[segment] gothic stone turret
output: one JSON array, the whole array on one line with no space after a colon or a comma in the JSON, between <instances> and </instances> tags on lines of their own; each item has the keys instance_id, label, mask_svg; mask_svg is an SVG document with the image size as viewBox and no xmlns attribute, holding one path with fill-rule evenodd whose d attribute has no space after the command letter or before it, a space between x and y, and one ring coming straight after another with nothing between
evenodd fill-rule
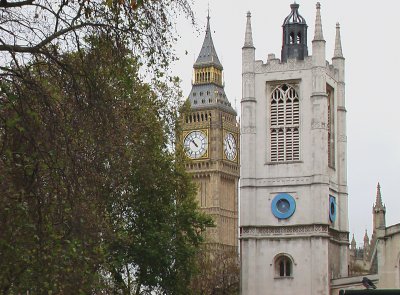
<instances>
[{"instance_id":1,"label":"gothic stone turret","mask_svg":"<svg viewBox=\"0 0 400 295\"><path fill-rule=\"evenodd\" d=\"M341 52L340 36L338 28L334 59L330 65L326 60L326 48L322 30L320 6L318 2L316 12L312 57L307 54L307 23L298 13L299 4L291 4L291 12L283 24L283 41L281 60L269 53L267 62L256 60L251 29L250 12L247 16L245 40L242 50L242 89L241 112L242 116L241 137L242 146L241 161L240 203L241 295L264 294L268 289L268 294L330 294L331 279L346 277L348 273L348 237L346 151L346 128L344 80L344 59Z\"/></svg>"}]
</instances>

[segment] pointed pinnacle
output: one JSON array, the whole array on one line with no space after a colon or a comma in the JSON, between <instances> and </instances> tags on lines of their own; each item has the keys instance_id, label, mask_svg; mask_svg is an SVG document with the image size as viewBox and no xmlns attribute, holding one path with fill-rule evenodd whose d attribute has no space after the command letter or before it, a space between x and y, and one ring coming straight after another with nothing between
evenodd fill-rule
<instances>
[{"instance_id":1,"label":"pointed pinnacle","mask_svg":"<svg viewBox=\"0 0 400 295\"><path fill-rule=\"evenodd\" d=\"M364 238L364 242L367 241L369 241L368 232L367 234L367 230L366 228Z\"/></svg>"},{"instance_id":2,"label":"pointed pinnacle","mask_svg":"<svg viewBox=\"0 0 400 295\"><path fill-rule=\"evenodd\" d=\"M381 189L380 184L378 181L377 187L376 200L375 207L380 208L384 207L383 206L381 194Z\"/></svg>"},{"instance_id":3,"label":"pointed pinnacle","mask_svg":"<svg viewBox=\"0 0 400 295\"><path fill-rule=\"evenodd\" d=\"M355 237L354 236L354 232L353 234L351 244L354 248L356 245Z\"/></svg>"},{"instance_id":4,"label":"pointed pinnacle","mask_svg":"<svg viewBox=\"0 0 400 295\"><path fill-rule=\"evenodd\" d=\"M246 25L245 40L243 48L244 47L252 47L254 48L252 35L251 18L251 14L249 10L247 13L247 21Z\"/></svg>"},{"instance_id":5,"label":"pointed pinnacle","mask_svg":"<svg viewBox=\"0 0 400 295\"><path fill-rule=\"evenodd\" d=\"M317 2L316 7L317 10L316 13L315 30L314 37L313 41L324 41L324 39L322 29L321 13L320 12L321 7L320 2Z\"/></svg>"},{"instance_id":6,"label":"pointed pinnacle","mask_svg":"<svg viewBox=\"0 0 400 295\"><path fill-rule=\"evenodd\" d=\"M335 45L334 54L334 58L342 58L343 56L341 42L340 28L340 24L338 22L336 25L336 32Z\"/></svg>"},{"instance_id":7,"label":"pointed pinnacle","mask_svg":"<svg viewBox=\"0 0 400 295\"><path fill-rule=\"evenodd\" d=\"M209 9L208 11L207 18L206 33L206 34L211 33L210 24L210 20Z\"/></svg>"},{"instance_id":8,"label":"pointed pinnacle","mask_svg":"<svg viewBox=\"0 0 400 295\"><path fill-rule=\"evenodd\" d=\"M202 66L205 64L212 64L218 68L223 69L222 65L220 62L218 57L213 43L210 25L210 17L208 14L207 19L207 21L206 32L201 50L195 63L194 66Z\"/></svg>"}]
</instances>

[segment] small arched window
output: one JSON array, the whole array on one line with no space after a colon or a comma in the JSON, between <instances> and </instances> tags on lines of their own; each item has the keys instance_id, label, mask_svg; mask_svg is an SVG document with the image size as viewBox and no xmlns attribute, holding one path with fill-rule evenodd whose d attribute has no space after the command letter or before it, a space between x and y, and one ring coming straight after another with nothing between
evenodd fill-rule
<instances>
[{"instance_id":1,"label":"small arched window","mask_svg":"<svg viewBox=\"0 0 400 295\"><path fill-rule=\"evenodd\" d=\"M297 44L301 44L302 40L302 37L300 31L297 35L297 41L296 39L297 43L296 41Z\"/></svg>"},{"instance_id":2,"label":"small arched window","mask_svg":"<svg viewBox=\"0 0 400 295\"><path fill-rule=\"evenodd\" d=\"M275 276L278 277L292 277L293 275L293 261L291 257L289 255L285 254L280 254L276 256L275 261Z\"/></svg>"},{"instance_id":3,"label":"small arched window","mask_svg":"<svg viewBox=\"0 0 400 295\"><path fill-rule=\"evenodd\" d=\"M294 34L293 32L289 34L289 44L294 44L295 43L295 39Z\"/></svg>"}]
</instances>

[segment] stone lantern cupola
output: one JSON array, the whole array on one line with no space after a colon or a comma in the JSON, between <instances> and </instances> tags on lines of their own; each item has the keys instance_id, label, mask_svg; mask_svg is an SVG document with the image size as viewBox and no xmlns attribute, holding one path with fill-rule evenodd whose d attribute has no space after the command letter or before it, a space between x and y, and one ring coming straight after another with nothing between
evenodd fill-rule
<instances>
[{"instance_id":1,"label":"stone lantern cupola","mask_svg":"<svg viewBox=\"0 0 400 295\"><path fill-rule=\"evenodd\" d=\"M304 60L304 57L308 56L307 39L307 25L305 19L298 13L299 4L294 3L290 5L291 9L291 12L285 19L282 26L283 30L283 35L281 55L281 61L286 62L288 58L294 58L298 60Z\"/></svg>"}]
</instances>

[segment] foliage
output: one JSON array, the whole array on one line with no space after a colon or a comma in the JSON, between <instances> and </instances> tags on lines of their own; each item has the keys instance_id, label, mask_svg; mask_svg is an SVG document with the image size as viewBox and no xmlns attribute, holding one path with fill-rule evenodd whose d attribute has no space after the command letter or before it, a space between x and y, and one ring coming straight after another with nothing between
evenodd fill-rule
<instances>
[{"instance_id":1,"label":"foliage","mask_svg":"<svg viewBox=\"0 0 400 295\"><path fill-rule=\"evenodd\" d=\"M56 1L46 0L17 0L13 1L1 0L0 5L1 22L0 31L0 47L1 59L7 63L1 64L3 72L8 69L7 62L20 63L25 59L31 60L31 55L41 54L53 58L57 58L57 54L78 50L87 45L84 38L89 34L100 33L116 36L121 39L129 41L130 49L140 58L140 62L152 67L158 76L163 73L162 69L166 69L174 57L172 45L176 39L176 33L174 27L174 17L182 13L193 22L193 14L191 10L191 0L60 0Z\"/></svg>"},{"instance_id":2,"label":"foliage","mask_svg":"<svg viewBox=\"0 0 400 295\"><path fill-rule=\"evenodd\" d=\"M226 249L203 246L201 251L197 254L196 263L198 271L196 276L193 277L191 284L192 293L196 295L209 295L213 294L218 295L234 295L239 294L239 263L237 249Z\"/></svg>"},{"instance_id":3,"label":"foliage","mask_svg":"<svg viewBox=\"0 0 400 295\"><path fill-rule=\"evenodd\" d=\"M184 170L182 151L171 149L178 104L176 93L161 83L153 83L153 88L140 80L138 62L122 42L118 43L108 35L88 38L89 49L56 57L37 55L28 66L14 65L10 70L11 75L0 82L0 292L14 294L30 292L34 294L61 294L65 293L88 294L188 294L187 287L193 272L193 258L201 241L201 232L211 223L210 219L197 211L194 186Z\"/></svg>"}]
</instances>

